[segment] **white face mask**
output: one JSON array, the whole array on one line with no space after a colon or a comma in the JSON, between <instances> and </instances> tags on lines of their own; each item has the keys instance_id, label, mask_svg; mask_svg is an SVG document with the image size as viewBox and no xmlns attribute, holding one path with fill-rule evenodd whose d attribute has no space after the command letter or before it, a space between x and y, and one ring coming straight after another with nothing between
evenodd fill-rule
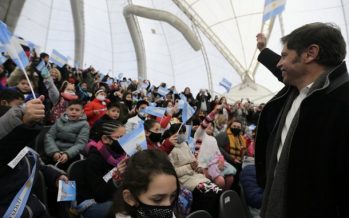
<instances>
[{"instance_id":1,"label":"white face mask","mask_svg":"<svg viewBox=\"0 0 349 218\"><path fill-rule=\"evenodd\" d=\"M64 91L65 94L74 95L76 95L75 92L69 91Z\"/></svg>"},{"instance_id":2,"label":"white face mask","mask_svg":"<svg viewBox=\"0 0 349 218\"><path fill-rule=\"evenodd\" d=\"M99 95L95 98L100 101L104 101L106 97L103 95Z\"/></svg>"}]
</instances>

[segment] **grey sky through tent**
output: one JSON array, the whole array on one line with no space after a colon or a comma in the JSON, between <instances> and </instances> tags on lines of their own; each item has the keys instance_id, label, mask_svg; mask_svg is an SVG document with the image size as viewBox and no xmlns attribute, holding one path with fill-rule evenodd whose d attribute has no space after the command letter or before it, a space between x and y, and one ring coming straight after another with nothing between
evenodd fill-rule
<instances>
[{"instance_id":1,"label":"grey sky through tent","mask_svg":"<svg viewBox=\"0 0 349 218\"><path fill-rule=\"evenodd\" d=\"M235 56L244 67L248 66L251 61L256 45L256 34L261 31L264 0L248 0L244 1L230 0L175 0L171 1L153 0L128 0L114 1L110 0L102 1L84 0L79 2L83 5L84 27L84 47L83 51L84 61L83 66L93 65L104 73L110 72L116 77L120 72L129 77L136 78L137 72L136 57L122 11L124 7L131 3L155 9L165 10L179 17L188 25L193 28L192 24L198 22L222 42L225 48ZM178 90L182 91L188 85L195 93L201 88L209 88L207 72L211 73L213 89L216 93L224 93L224 88L217 85L223 77L229 79L235 87L241 83L241 79L234 68L208 38L201 29L196 27L194 32L198 33L206 52L194 52L178 31L174 29L168 24L141 18L137 18L147 58L147 66L148 78L157 85L163 81L170 85L175 84ZM20 14L14 33L39 45L49 53L54 47L69 57L75 57L75 41L71 1L67 0L26 0ZM334 22L341 27L345 39L347 39L349 0L332 0L320 1L310 0L304 1L294 0L286 2L286 8L283 14L283 26L286 34L303 24L317 21L324 22ZM282 86L264 67L258 66L255 77L256 82L272 92L278 91ZM268 45L278 53L281 49L280 39L281 35L280 21L276 18ZM180 4L188 6L187 11L191 14L186 14L177 6ZM240 90L239 97L248 97L248 91ZM230 94L236 101L237 95ZM196 21L192 23L188 17Z\"/></svg>"}]
</instances>

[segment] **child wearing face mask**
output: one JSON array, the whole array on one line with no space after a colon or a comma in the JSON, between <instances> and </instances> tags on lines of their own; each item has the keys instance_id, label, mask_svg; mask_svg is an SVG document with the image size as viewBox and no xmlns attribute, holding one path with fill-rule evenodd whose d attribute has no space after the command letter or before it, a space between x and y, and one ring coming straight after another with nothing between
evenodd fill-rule
<instances>
[{"instance_id":1,"label":"child wearing face mask","mask_svg":"<svg viewBox=\"0 0 349 218\"><path fill-rule=\"evenodd\" d=\"M100 89L95 92L95 98L91 101L85 105L84 110L86 114L90 127L92 127L94 123L102 117L107 111L107 103L109 103L109 101L110 100L106 99L106 91L105 93L104 89Z\"/></svg>"},{"instance_id":2,"label":"child wearing face mask","mask_svg":"<svg viewBox=\"0 0 349 218\"><path fill-rule=\"evenodd\" d=\"M130 158L124 176L124 181L115 198L113 212L109 217L120 218L174 218L177 209L176 204L179 193L179 182L174 168L165 153L157 150L146 150L138 152Z\"/></svg>"},{"instance_id":3,"label":"child wearing face mask","mask_svg":"<svg viewBox=\"0 0 349 218\"><path fill-rule=\"evenodd\" d=\"M125 134L125 128L121 123L117 121L103 123L100 129L100 139L96 142L91 140L86 146L87 158L83 161L81 169L75 175L71 175L71 179L76 181L77 193L76 210L85 218L105 217L112 205L113 195L117 190L119 183L122 179L128 158L123 150L117 140Z\"/></svg>"},{"instance_id":4,"label":"child wearing face mask","mask_svg":"<svg viewBox=\"0 0 349 218\"><path fill-rule=\"evenodd\" d=\"M86 119L86 116L83 112L83 107L82 103L78 100L74 100L69 102L66 110L50 129L45 137L44 146L46 155L50 158L50 162L57 165L60 168L66 170L70 164L75 161L80 159L79 153L80 154L88 140L89 136L89 126Z\"/></svg>"},{"instance_id":5,"label":"child wearing face mask","mask_svg":"<svg viewBox=\"0 0 349 218\"><path fill-rule=\"evenodd\" d=\"M171 125L169 131L171 135L178 133L177 142L171 153L169 155L170 160L174 166L180 182L180 185L188 189L192 192L193 198L191 209L192 211L201 210L205 210L209 212L213 217L218 217L219 211L219 198L222 190L208 179L203 174L199 173L198 163L194 155L191 151L186 141L186 136L185 134L186 130L185 126L184 126L179 123Z\"/></svg>"},{"instance_id":6,"label":"child wearing face mask","mask_svg":"<svg viewBox=\"0 0 349 218\"><path fill-rule=\"evenodd\" d=\"M144 126L147 144L147 148L150 149L157 149L166 152L168 155L172 150L174 146L174 145L177 141L177 134L173 135L170 137L163 140L162 139L161 127L159 122L155 120L151 119L144 121Z\"/></svg>"}]
</instances>

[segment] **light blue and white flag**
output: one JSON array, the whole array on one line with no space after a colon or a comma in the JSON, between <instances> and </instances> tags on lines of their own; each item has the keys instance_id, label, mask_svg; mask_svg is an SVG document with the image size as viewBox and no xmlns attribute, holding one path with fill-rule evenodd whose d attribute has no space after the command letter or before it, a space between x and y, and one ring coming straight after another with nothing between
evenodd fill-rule
<instances>
[{"instance_id":1,"label":"light blue and white flag","mask_svg":"<svg viewBox=\"0 0 349 218\"><path fill-rule=\"evenodd\" d=\"M185 123L193 116L195 112L194 108L193 108L187 103L185 103L182 110L182 122Z\"/></svg>"},{"instance_id":2,"label":"light blue and white flag","mask_svg":"<svg viewBox=\"0 0 349 218\"><path fill-rule=\"evenodd\" d=\"M195 141L193 137L189 137L188 139L188 143L190 150L194 155L195 152Z\"/></svg>"},{"instance_id":3,"label":"light blue and white flag","mask_svg":"<svg viewBox=\"0 0 349 218\"><path fill-rule=\"evenodd\" d=\"M191 137L192 125L186 125L186 132L188 143L189 141L189 140Z\"/></svg>"},{"instance_id":4,"label":"light blue and white flag","mask_svg":"<svg viewBox=\"0 0 349 218\"><path fill-rule=\"evenodd\" d=\"M143 111L144 113L152 115L158 117L163 117L166 111L166 108L156 107L151 106L147 106Z\"/></svg>"},{"instance_id":5,"label":"light blue and white flag","mask_svg":"<svg viewBox=\"0 0 349 218\"><path fill-rule=\"evenodd\" d=\"M226 89L226 92L229 92L231 88L232 84L231 82L224 78L222 78L221 83L220 81L219 85Z\"/></svg>"},{"instance_id":6,"label":"light blue and white flag","mask_svg":"<svg viewBox=\"0 0 349 218\"><path fill-rule=\"evenodd\" d=\"M179 99L177 105L177 106L179 109L183 109L184 105L184 104L187 102L181 99Z\"/></svg>"},{"instance_id":7,"label":"light blue and white flag","mask_svg":"<svg viewBox=\"0 0 349 218\"><path fill-rule=\"evenodd\" d=\"M178 96L180 96L180 99L186 102L187 102L187 97L182 93Z\"/></svg>"},{"instance_id":8,"label":"light blue and white flag","mask_svg":"<svg viewBox=\"0 0 349 218\"><path fill-rule=\"evenodd\" d=\"M281 14L284 10L285 8L286 0L265 0L263 16L263 22L264 22L279 14Z\"/></svg>"},{"instance_id":9,"label":"light blue and white flag","mask_svg":"<svg viewBox=\"0 0 349 218\"><path fill-rule=\"evenodd\" d=\"M119 143L127 155L131 156L137 152L138 151L142 150L146 150L147 148L146 136L145 135L144 127L143 123L140 123L137 128L136 128L118 140Z\"/></svg>"},{"instance_id":10,"label":"light blue and white flag","mask_svg":"<svg viewBox=\"0 0 349 218\"><path fill-rule=\"evenodd\" d=\"M57 202L66 201L75 201L76 199L76 182L74 181L68 181L68 183L63 182L65 181L59 180L58 187L58 189Z\"/></svg>"},{"instance_id":11,"label":"light blue and white flag","mask_svg":"<svg viewBox=\"0 0 349 218\"><path fill-rule=\"evenodd\" d=\"M25 70L25 67L28 65L29 61L23 49L20 45L18 41L18 38L11 33L8 29L6 25L6 24L1 21L0 22L0 44L2 44L11 58L20 69Z\"/></svg>"},{"instance_id":12,"label":"light blue and white flag","mask_svg":"<svg viewBox=\"0 0 349 218\"><path fill-rule=\"evenodd\" d=\"M40 60L42 61L36 66L36 68L40 73L42 71L45 66L45 64L44 60Z\"/></svg>"},{"instance_id":13,"label":"light blue and white flag","mask_svg":"<svg viewBox=\"0 0 349 218\"><path fill-rule=\"evenodd\" d=\"M6 62L8 58L5 57L0 54L0 65L1 65Z\"/></svg>"},{"instance_id":14,"label":"light blue and white flag","mask_svg":"<svg viewBox=\"0 0 349 218\"><path fill-rule=\"evenodd\" d=\"M60 67L63 67L66 63L67 65L68 59L68 58L63 55L57 51L58 50L53 49L50 57L50 61L54 63L56 65Z\"/></svg>"},{"instance_id":15,"label":"light blue and white flag","mask_svg":"<svg viewBox=\"0 0 349 218\"><path fill-rule=\"evenodd\" d=\"M166 88L162 88L164 87L159 86L158 91L157 90L158 94L160 94L161 96L165 96L171 91Z\"/></svg>"}]
</instances>

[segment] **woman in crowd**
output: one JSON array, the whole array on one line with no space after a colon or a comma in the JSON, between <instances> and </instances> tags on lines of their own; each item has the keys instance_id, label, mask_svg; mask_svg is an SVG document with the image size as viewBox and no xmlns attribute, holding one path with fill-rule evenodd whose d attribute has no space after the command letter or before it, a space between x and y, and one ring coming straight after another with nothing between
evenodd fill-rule
<instances>
[{"instance_id":1,"label":"woman in crowd","mask_svg":"<svg viewBox=\"0 0 349 218\"><path fill-rule=\"evenodd\" d=\"M211 179L216 185L225 190L229 190L232 186L234 177L232 176L236 173L236 169L230 164L225 161L223 156L220 151L217 144L217 140L213 137L214 125L214 120L216 113L222 109L222 105L217 105L213 111L209 114L207 116L196 131L194 137L197 143L201 142L200 149L198 155L198 166L203 168L205 174L207 178Z\"/></svg>"},{"instance_id":2,"label":"woman in crowd","mask_svg":"<svg viewBox=\"0 0 349 218\"><path fill-rule=\"evenodd\" d=\"M198 172L202 171L198 168L198 163L195 158L186 142L186 136L185 134L186 130L185 126L184 126L179 123L171 125L169 132L170 136L178 133L177 142L175 146L169 156L170 160L174 166L181 185L186 188L192 191L193 197L193 201L191 209L192 211L201 210L206 210L214 217L218 217L218 209L219 197L222 191L220 188L213 183L201 173Z\"/></svg>"},{"instance_id":3,"label":"woman in crowd","mask_svg":"<svg viewBox=\"0 0 349 218\"><path fill-rule=\"evenodd\" d=\"M92 141L86 145L86 149L88 155L80 172L78 175L72 175L72 180L76 180L77 186L77 209L84 218L105 217L112 205L112 200L114 192L117 190L117 182L121 181L123 173L126 167L127 158L123 150L117 140L125 134L125 129L121 123L115 121L108 123L104 123L101 128L101 137L98 142ZM111 174L116 167L114 179L106 175Z\"/></svg>"}]
</instances>

